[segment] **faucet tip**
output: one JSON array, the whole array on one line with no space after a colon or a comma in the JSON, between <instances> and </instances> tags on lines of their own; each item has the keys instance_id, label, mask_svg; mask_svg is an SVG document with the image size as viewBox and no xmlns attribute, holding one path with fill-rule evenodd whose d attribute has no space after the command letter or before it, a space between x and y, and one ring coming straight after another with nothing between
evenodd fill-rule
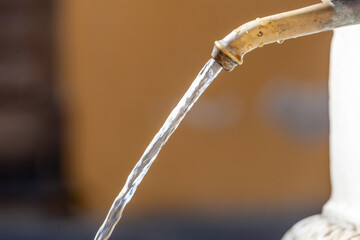
<instances>
[{"instance_id":1,"label":"faucet tip","mask_svg":"<svg viewBox=\"0 0 360 240\"><path fill-rule=\"evenodd\" d=\"M219 64L227 71L232 71L238 64L236 63L222 52L222 51L215 46L214 47L211 55L214 60Z\"/></svg>"}]
</instances>

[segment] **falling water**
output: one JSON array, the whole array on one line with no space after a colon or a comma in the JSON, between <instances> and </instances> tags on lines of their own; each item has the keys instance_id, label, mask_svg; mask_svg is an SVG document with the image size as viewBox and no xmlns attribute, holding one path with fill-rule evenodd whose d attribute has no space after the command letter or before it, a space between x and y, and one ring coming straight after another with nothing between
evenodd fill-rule
<instances>
[{"instance_id":1,"label":"falling water","mask_svg":"<svg viewBox=\"0 0 360 240\"><path fill-rule=\"evenodd\" d=\"M196 78L188 90L171 113L159 131L155 136L128 177L124 186L119 194L114 201L104 222L98 231L95 237L95 240L108 240L115 226L121 218L124 209L126 205L131 199L140 183L163 146L167 141L171 135L176 129L186 114L191 108L205 90L221 71L222 67L211 58L205 65Z\"/></svg>"}]
</instances>

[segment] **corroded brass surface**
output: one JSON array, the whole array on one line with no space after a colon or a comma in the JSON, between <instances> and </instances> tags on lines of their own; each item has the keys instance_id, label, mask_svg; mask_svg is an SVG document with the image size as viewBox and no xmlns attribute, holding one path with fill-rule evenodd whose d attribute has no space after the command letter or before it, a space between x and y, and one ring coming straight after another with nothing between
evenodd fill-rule
<instances>
[{"instance_id":1,"label":"corroded brass surface","mask_svg":"<svg viewBox=\"0 0 360 240\"><path fill-rule=\"evenodd\" d=\"M347 5L342 2L337 2L333 3L329 1L307 7L254 20L243 25L234 30L222 40L215 42L215 47L238 65L242 64L244 55L258 47L268 44L276 42L280 43L285 40L324 31L331 30L337 27L359 23L360 20L358 16L360 1L356 0ZM214 51L212 57L228 71L231 71L234 67L229 67L214 54L219 51Z\"/></svg>"}]
</instances>

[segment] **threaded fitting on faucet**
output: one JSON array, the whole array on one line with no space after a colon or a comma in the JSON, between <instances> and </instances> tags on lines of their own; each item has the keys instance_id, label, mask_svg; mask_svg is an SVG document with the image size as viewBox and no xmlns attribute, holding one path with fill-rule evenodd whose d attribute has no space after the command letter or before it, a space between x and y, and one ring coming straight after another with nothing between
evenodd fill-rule
<instances>
[{"instance_id":1,"label":"threaded fitting on faucet","mask_svg":"<svg viewBox=\"0 0 360 240\"><path fill-rule=\"evenodd\" d=\"M238 64L236 63L215 46L214 47L211 55L214 60L219 64L227 71L232 71Z\"/></svg>"}]
</instances>

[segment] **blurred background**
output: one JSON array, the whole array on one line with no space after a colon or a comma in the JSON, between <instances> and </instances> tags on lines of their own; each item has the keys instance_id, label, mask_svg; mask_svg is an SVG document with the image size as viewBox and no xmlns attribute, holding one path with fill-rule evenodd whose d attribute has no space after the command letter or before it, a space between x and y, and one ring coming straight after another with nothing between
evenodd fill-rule
<instances>
[{"instance_id":1,"label":"blurred background","mask_svg":"<svg viewBox=\"0 0 360 240\"><path fill-rule=\"evenodd\" d=\"M222 38L236 27L252 19L317 3L313 0L300 1L190 0L175 1L163 0L0 0L0 239L92 239L131 170L172 109L209 58L214 41ZM287 229L304 217L320 212L330 193L328 143L328 100L327 85L330 42L332 33L324 33L263 47L245 56L245 63L230 73L222 72L196 104L161 152L126 210L122 220L115 230L112 239L252 239L280 239Z\"/></svg>"}]
</instances>

